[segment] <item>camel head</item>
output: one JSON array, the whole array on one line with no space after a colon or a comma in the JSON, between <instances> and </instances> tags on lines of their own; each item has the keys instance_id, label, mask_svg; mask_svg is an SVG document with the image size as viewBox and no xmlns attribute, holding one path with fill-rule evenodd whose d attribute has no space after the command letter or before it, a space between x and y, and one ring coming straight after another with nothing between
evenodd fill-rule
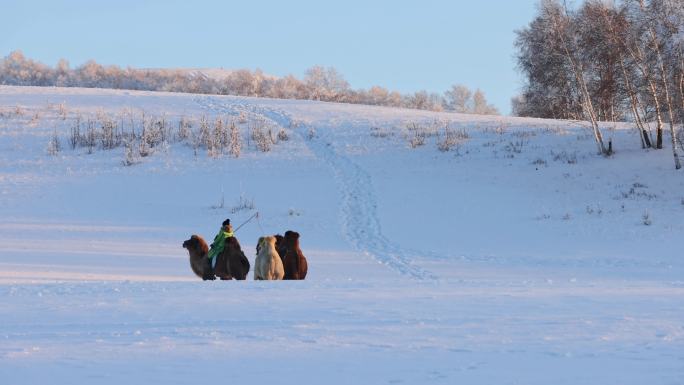
<instances>
[{"instance_id":1,"label":"camel head","mask_svg":"<svg viewBox=\"0 0 684 385\"><path fill-rule=\"evenodd\" d=\"M284 239L287 246L292 247L298 246L300 234L297 232L288 230L285 233Z\"/></svg>"},{"instance_id":2,"label":"camel head","mask_svg":"<svg viewBox=\"0 0 684 385\"><path fill-rule=\"evenodd\" d=\"M208 246L202 237L196 235L192 235L191 238L183 242L182 247L187 249L189 251L198 253L202 255L208 253Z\"/></svg>"}]
</instances>

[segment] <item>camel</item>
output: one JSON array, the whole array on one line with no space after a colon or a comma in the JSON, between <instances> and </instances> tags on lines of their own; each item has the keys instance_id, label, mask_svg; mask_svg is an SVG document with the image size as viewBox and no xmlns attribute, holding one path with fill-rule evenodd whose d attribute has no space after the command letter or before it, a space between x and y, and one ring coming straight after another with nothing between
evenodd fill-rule
<instances>
[{"instance_id":1,"label":"camel","mask_svg":"<svg viewBox=\"0 0 684 385\"><path fill-rule=\"evenodd\" d=\"M242 250L237 238L233 237L228 237L225 241L224 250L217 257L215 272L215 275L222 280L229 280L234 278L237 280L245 280L250 268L250 264Z\"/></svg>"},{"instance_id":2,"label":"camel","mask_svg":"<svg viewBox=\"0 0 684 385\"><path fill-rule=\"evenodd\" d=\"M274 236L276 240L275 246L276 250L281 258L284 257L285 253L285 248L284 237L280 234L275 234ZM256 253L259 254L260 249L260 245L261 244L257 243L256 248Z\"/></svg>"},{"instance_id":3,"label":"camel","mask_svg":"<svg viewBox=\"0 0 684 385\"><path fill-rule=\"evenodd\" d=\"M187 249L190 257L190 265L192 270L196 275L204 280L215 280L215 278L210 261L207 257L207 254L209 249L207 244L201 236L197 235L192 235L191 238L183 242L182 247Z\"/></svg>"},{"instance_id":4,"label":"camel","mask_svg":"<svg viewBox=\"0 0 684 385\"><path fill-rule=\"evenodd\" d=\"M258 247L259 252L255 261L254 276L254 280L283 280L284 272L282 261L275 247L276 238L272 236L267 236L259 238Z\"/></svg>"},{"instance_id":5,"label":"camel","mask_svg":"<svg viewBox=\"0 0 684 385\"><path fill-rule=\"evenodd\" d=\"M299 246L299 233L292 231L286 231L284 239L284 249L286 250L283 256L284 273L284 280L302 280L306 277L308 269L308 263Z\"/></svg>"}]
</instances>

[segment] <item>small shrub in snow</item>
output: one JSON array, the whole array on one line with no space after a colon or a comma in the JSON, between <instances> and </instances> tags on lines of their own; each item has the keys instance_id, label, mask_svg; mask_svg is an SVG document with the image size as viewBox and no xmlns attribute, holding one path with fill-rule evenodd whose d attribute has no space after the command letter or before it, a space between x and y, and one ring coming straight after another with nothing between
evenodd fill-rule
<instances>
[{"instance_id":1,"label":"small shrub in snow","mask_svg":"<svg viewBox=\"0 0 684 385\"><path fill-rule=\"evenodd\" d=\"M642 221L643 225L648 226L649 226L653 223L652 222L650 215L648 211L646 211L642 216Z\"/></svg>"},{"instance_id":2,"label":"small shrub in snow","mask_svg":"<svg viewBox=\"0 0 684 385\"><path fill-rule=\"evenodd\" d=\"M424 145L425 143L425 137L418 132L416 132L413 137L410 138L409 143L410 147L413 149Z\"/></svg>"},{"instance_id":3,"label":"small shrub in snow","mask_svg":"<svg viewBox=\"0 0 684 385\"><path fill-rule=\"evenodd\" d=\"M312 140L317 137L317 133L314 127L310 127L307 134L307 138L308 140Z\"/></svg>"},{"instance_id":4,"label":"small shrub in snow","mask_svg":"<svg viewBox=\"0 0 684 385\"><path fill-rule=\"evenodd\" d=\"M520 140L518 141L510 142L505 146L505 150L512 154L518 154L522 153L522 150L524 145L524 141Z\"/></svg>"},{"instance_id":5,"label":"small shrub in snow","mask_svg":"<svg viewBox=\"0 0 684 385\"><path fill-rule=\"evenodd\" d=\"M568 221L572 218L571 217L570 213L567 213L563 215L562 220L567 221Z\"/></svg>"},{"instance_id":6,"label":"small shrub in snow","mask_svg":"<svg viewBox=\"0 0 684 385\"><path fill-rule=\"evenodd\" d=\"M231 208L230 211L233 215L237 213L244 210L254 210L255 208L254 200L249 198L247 198L243 195L241 193L238 203Z\"/></svg>"},{"instance_id":7,"label":"small shrub in snow","mask_svg":"<svg viewBox=\"0 0 684 385\"><path fill-rule=\"evenodd\" d=\"M441 138L437 142L437 147L439 151L446 152L451 150L452 148L460 146L461 143L469 138L468 134L463 128L459 131L449 128L447 123L442 131Z\"/></svg>"},{"instance_id":8,"label":"small shrub in snow","mask_svg":"<svg viewBox=\"0 0 684 385\"><path fill-rule=\"evenodd\" d=\"M576 164L577 162L577 157L576 153L573 153L569 154L565 151L558 153L551 151L551 155L553 156L553 160L555 161L564 163L569 164Z\"/></svg>"},{"instance_id":9,"label":"small shrub in snow","mask_svg":"<svg viewBox=\"0 0 684 385\"><path fill-rule=\"evenodd\" d=\"M287 141L289 140L289 136L285 130L286 129L280 129L278 133L277 138L280 141Z\"/></svg>"},{"instance_id":10,"label":"small shrub in snow","mask_svg":"<svg viewBox=\"0 0 684 385\"><path fill-rule=\"evenodd\" d=\"M290 121L289 126L290 129L295 129L300 127L303 126L303 122L298 120L294 120L294 119Z\"/></svg>"},{"instance_id":11,"label":"small shrub in snow","mask_svg":"<svg viewBox=\"0 0 684 385\"><path fill-rule=\"evenodd\" d=\"M373 137L380 138L384 138L388 137L392 135L392 132L387 129L375 126L374 126L370 128L370 135Z\"/></svg>"},{"instance_id":12,"label":"small shrub in snow","mask_svg":"<svg viewBox=\"0 0 684 385\"><path fill-rule=\"evenodd\" d=\"M407 138L415 137L421 137L424 139L431 137L438 137L443 126L448 126L448 123L441 122L436 120L430 125L424 124L420 124L416 122L408 122L406 125L406 129L408 132Z\"/></svg>"},{"instance_id":13,"label":"small shrub in snow","mask_svg":"<svg viewBox=\"0 0 684 385\"><path fill-rule=\"evenodd\" d=\"M29 124L30 125L36 127L39 122L41 118L39 113L37 112L35 112Z\"/></svg>"},{"instance_id":14,"label":"small shrub in snow","mask_svg":"<svg viewBox=\"0 0 684 385\"><path fill-rule=\"evenodd\" d=\"M248 122L247 117L247 115L245 111L241 111L238 117L238 123L240 124L244 124Z\"/></svg>"},{"instance_id":15,"label":"small shrub in snow","mask_svg":"<svg viewBox=\"0 0 684 385\"><path fill-rule=\"evenodd\" d=\"M138 146L138 153L140 157L145 157L150 156L153 152L153 151L149 145L147 139L146 141L144 136L143 139L142 137Z\"/></svg>"},{"instance_id":16,"label":"small shrub in snow","mask_svg":"<svg viewBox=\"0 0 684 385\"><path fill-rule=\"evenodd\" d=\"M532 131L516 131L512 133L512 136L523 139L527 139L533 137L537 135L536 132Z\"/></svg>"},{"instance_id":17,"label":"small shrub in snow","mask_svg":"<svg viewBox=\"0 0 684 385\"><path fill-rule=\"evenodd\" d=\"M47 151L49 155L54 156L58 154L61 150L61 143L56 131L57 130L55 130L48 144Z\"/></svg>"},{"instance_id":18,"label":"small shrub in snow","mask_svg":"<svg viewBox=\"0 0 684 385\"><path fill-rule=\"evenodd\" d=\"M58 113L62 120L66 120L68 114L65 101L63 102L58 105Z\"/></svg>"},{"instance_id":19,"label":"small shrub in snow","mask_svg":"<svg viewBox=\"0 0 684 385\"><path fill-rule=\"evenodd\" d=\"M603 211L601 207L597 205L595 208L590 205L588 206L586 206L586 210L587 214L591 215L596 214L597 216L601 216L603 212Z\"/></svg>"},{"instance_id":20,"label":"small shrub in snow","mask_svg":"<svg viewBox=\"0 0 684 385\"><path fill-rule=\"evenodd\" d=\"M300 216L301 214L301 213L293 208L290 208L288 211L288 215L291 216Z\"/></svg>"},{"instance_id":21,"label":"small shrub in snow","mask_svg":"<svg viewBox=\"0 0 684 385\"><path fill-rule=\"evenodd\" d=\"M100 137L102 149L107 150L115 148L118 144L119 138L116 133L116 126L114 122L107 117L103 117L100 121L101 127L101 133Z\"/></svg>"},{"instance_id":22,"label":"small shrub in snow","mask_svg":"<svg viewBox=\"0 0 684 385\"><path fill-rule=\"evenodd\" d=\"M197 157L202 144L201 137L199 134L194 134L194 132L191 136L190 141L193 151L194 156Z\"/></svg>"},{"instance_id":23,"label":"small shrub in snow","mask_svg":"<svg viewBox=\"0 0 684 385\"><path fill-rule=\"evenodd\" d=\"M531 163L534 165L539 167L543 166L547 166L547 162L543 159L541 158L537 158Z\"/></svg>"},{"instance_id":24,"label":"small shrub in snow","mask_svg":"<svg viewBox=\"0 0 684 385\"><path fill-rule=\"evenodd\" d=\"M204 147L208 148L212 146L209 125L208 121L206 116L201 116L199 124L199 135L198 137L200 146L204 146Z\"/></svg>"},{"instance_id":25,"label":"small shrub in snow","mask_svg":"<svg viewBox=\"0 0 684 385\"><path fill-rule=\"evenodd\" d=\"M97 135L95 129L94 122L90 119L88 119L87 123L85 139L85 146L88 147L88 154L92 154L97 142Z\"/></svg>"},{"instance_id":26,"label":"small shrub in snow","mask_svg":"<svg viewBox=\"0 0 684 385\"><path fill-rule=\"evenodd\" d=\"M81 119L81 115L78 115L74 123L71 127L70 132L70 136L69 141L72 150L75 150L82 142L80 131Z\"/></svg>"},{"instance_id":27,"label":"small shrub in snow","mask_svg":"<svg viewBox=\"0 0 684 385\"><path fill-rule=\"evenodd\" d=\"M144 142L146 147L151 149L165 142L168 136L166 120L164 117L158 118L150 118L148 121L143 114L141 139L141 143Z\"/></svg>"},{"instance_id":28,"label":"small shrub in snow","mask_svg":"<svg viewBox=\"0 0 684 385\"><path fill-rule=\"evenodd\" d=\"M254 142L258 150L262 152L269 152L273 143L270 133L266 131L265 126L265 122L262 120L254 120L250 126L250 137Z\"/></svg>"},{"instance_id":29,"label":"small shrub in snow","mask_svg":"<svg viewBox=\"0 0 684 385\"><path fill-rule=\"evenodd\" d=\"M179 119L178 125L178 129L177 136L178 140L182 142L190 138L192 134L192 125L190 121L183 116Z\"/></svg>"},{"instance_id":30,"label":"small shrub in snow","mask_svg":"<svg viewBox=\"0 0 684 385\"><path fill-rule=\"evenodd\" d=\"M16 105L14 110L14 114L17 116L23 116L24 114L24 110L20 105Z\"/></svg>"},{"instance_id":31,"label":"small shrub in snow","mask_svg":"<svg viewBox=\"0 0 684 385\"><path fill-rule=\"evenodd\" d=\"M441 139L437 141L437 147L439 151L443 152L447 152L451 150L451 149L459 144L459 142L456 138L452 137L447 134Z\"/></svg>"},{"instance_id":32,"label":"small shrub in snow","mask_svg":"<svg viewBox=\"0 0 684 385\"><path fill-rule=\"evenodd\" d=\"M212 146L214 151L219 155L228 147L229 141L229 134L225 124L224 124L222 119L220 117L215 120L214 127L212 142Z\"/></svg>"},{"instance_id":33,"label":"small shrub in snow","mask_svg":"<svg viewBox=\"0 0 684 385\"><path fill-rule=\"evenodd\" d=\"M221 118L217 118L214 123L213 128L209 132L206 138L206 145L207 153L210 157L215 158L220 157L223 153L225 148L227 148L229 139L228 136L228 132ZM201 122L202 127L205 123ZM203 135L204 131L200 134Z\"/></svg>"},{"instance_id":34,"label":"small shrub in snow","mask_svg":"<svg viewBox=\"0 0 684 385\"><path fill-rule=\"evenodd\" d=\"M627 192L621 192L620 197L624 199L639 199L652 200L657 198L657 194L647 192L640 190L648 187L644 185L639 183L634 183Z\"/></svg>"},{"instance_id":35,"label":"small shrub in snow","mask_svg":"<svg viewBox=\"0 0 684 385\"><path fill-rule=\"evenodd\" d=\"M230 155L236 158L240 156L242 145L242 140L240 134L239 129L235 123L231 121L230 132L230 144L229 151Z\"/></svg>"},{"instance_id":36,"label":"small shrub in snow","mask_svg":"<svg viewBox=\"0 0 684 385\"><path fill-rule=\"evenodd\" d=\"M500 122L498 126L495 129L495 133L501 136L505 134L507 130L507 124L503 122Z\"/></svg>"},{"instance_id":37,"label":"small shrub in snow","mask_svg":"<svg viewBox=\"0 0 684 385\"><path fill-rule=\"evenodd\" d=\"M124 158L121 163L125 166L131 166L140 163L141 159L139 154L136 148L134 140L130 140L126 142L124 153Z\"/></svg>"}]
</instances>

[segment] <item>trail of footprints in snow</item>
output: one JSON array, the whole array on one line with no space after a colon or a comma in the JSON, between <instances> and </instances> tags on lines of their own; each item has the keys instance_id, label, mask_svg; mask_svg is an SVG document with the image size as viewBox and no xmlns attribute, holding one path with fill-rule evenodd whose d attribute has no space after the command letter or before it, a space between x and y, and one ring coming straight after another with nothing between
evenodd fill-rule
<instances>
[{"instance_id":1,"label":"trail of footprints in snow","mask_svg":"<svg viewBox=\"0 0 684 385\"><path fill-rule=\"evenodd\" d=\"M381 228L376 209L377 205L372 186L371 176L350 159L336 151L333 143L320 136L313 139L304 138L304 132L308 131L306 126L301 126L297 133L315 156L322 160L332 168L335 178L342 190L343 198L341 210L341 216L344 234L356 249L375 259L379 262L404 275L420 280L436 278L431 273L413 264L412 260L421 256L420 252L404 249L395 245L382 234ZM291 119L288 114L282 111L240 103L226 105L210 97L200 97L195 100L200 106L214 112L236 115L242 112L252 117L260 117L278 126L285 127L291 126Z\"/></svg>"}]
</instances>

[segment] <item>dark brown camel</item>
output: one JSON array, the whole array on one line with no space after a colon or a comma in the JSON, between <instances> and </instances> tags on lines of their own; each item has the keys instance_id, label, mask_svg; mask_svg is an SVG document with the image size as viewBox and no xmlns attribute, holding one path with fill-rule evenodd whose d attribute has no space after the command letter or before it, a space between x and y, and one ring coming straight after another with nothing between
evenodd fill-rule
<instances>
[{"instance_id":1,"label":"dark brown camel","mask_svg":"<svg viewBox=\"0 0 684 385\"><path fill-rule=\"evenodd\" d=\"M228 237L225 241L224 250L217 257L215 272L215 275L222 280L229 280L234 278L237 280L245 280L250 268L250 264L242 250L237 238L233 237Z\"/></svg>"},{"instance_id":2,"label":"dark brown camel","mask_svg":"<svg viewBox=\"0 0 684 385\"><path fill-rule=\"evenodd\" d=\"M207 244L201 236L196 235L192 235L191 238L183 242L182 247L187 249L190 257L190 265L192 270L196 275L204 280L215 280L215 278L210 261L207 257L207 254L209 249Z\"/></svg>"},{"instance_id":3,"label":"dark brown camel","mask_svg":"<svg viewBox=\"0 0 684 385\"><path fill-rule=\"evenodd\" d=\"M283 242L285 251L283 258L283 262L285 273L283 280L302 280L306 277L308 269L308 263L299 246L299 233L292 231L286 231Z\"/></svg>"}]
</instances>

